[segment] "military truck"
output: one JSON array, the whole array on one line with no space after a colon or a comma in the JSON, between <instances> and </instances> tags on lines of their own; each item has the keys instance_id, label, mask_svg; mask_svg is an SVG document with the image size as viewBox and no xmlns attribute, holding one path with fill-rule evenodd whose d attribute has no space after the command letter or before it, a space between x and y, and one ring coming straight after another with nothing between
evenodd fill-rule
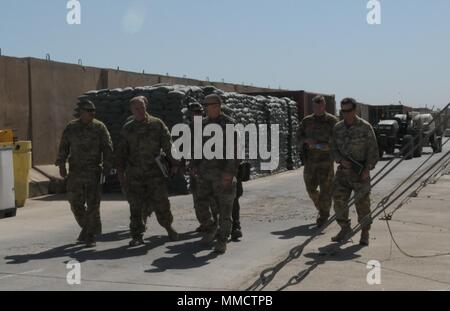
<instances>
[{"instance_id":1,"label":"military truck","mask_svg":"<svg viewBox=\"0 0 450 311\"><path fill-rule=\"evenodd\" d=\"M423 147L431 147L435 153L442 152L442 132L438 127L436 130L435 122L431 122L434 117L430 114L421 114L413 112L405 114L397 114L392 118L381 120L374 128L378 143L379 148L380 158L385 154L393 155L396 149L402 151L401 156L406 156L406 160L415 157L420 157L423 151Z\"/></svg>"},{"instance_id":2,"label":"military truck","mask_svg":"<svg viewBox=\"0 0 450 311\"><path fill-rule=\"evenodd\" d=\"M422 147L431 147L434 153L438 153L442 152L442 138L444 130L443 129L443 118L438 118L436 114L434 118L432 114L419 114L413 118L413 127L416 128L421 129L422 135Z\"/></svg>"},{"instance_id":3,"label":"military truck","mask_svg":"<svg viewBox=\"0 0 450 311\"><path fill-rule=\"evenodd\" d=\"M391 118L382 120L381 120L373 127L377 138L380 158L385 154L393 155L397 149L402 151L402 156L406 156L406 159L410 159L414 157L420 157L422 153L422 146L418 143L422 134L419 128L413 128L412 114L398 114Z\"/></svg>"}]
</instances>

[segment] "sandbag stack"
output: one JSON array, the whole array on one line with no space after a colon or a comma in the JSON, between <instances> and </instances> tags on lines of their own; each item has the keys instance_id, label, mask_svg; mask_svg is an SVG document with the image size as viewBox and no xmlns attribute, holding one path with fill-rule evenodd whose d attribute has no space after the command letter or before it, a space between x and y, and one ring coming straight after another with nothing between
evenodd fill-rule
<instances>
[{"instance_id":1,"label":"sandbag stack","mask_svg":"<svg viewBox=\"0 0 450 311\"><path fill-rule=\"evenodd\" d=\"M261 159L248 160L252 165L252 178L266 175L295 168L299 162L297 150L295 146L297 129L299 123L297 109L297 103L288 98L283 98L245 95L233 92L225 92L212 86L203 87L179 85L155 85L133 88L129 87L120 89L90 91L82 95L78 99L88 99L93 102L97 110L96 117L106 125L110 132L114 145L118 143L122 126L128 121L131 115L129 104L130 99L136 96L145 96L150 104L148 108L150 114L162 119L170 130L176 124L184 122L188 105L193 102L202 102L205 96L215 93L221 96L224 102L223 111L235 119L237 123L245 126L251 124L268 126L268 150L271 151L270 138L270 124L279 124L279 167L272 171L260 171ZM171 192L179 194L187 193L187 183L181 172L171 183ZM107 190L114 191L119 190L116 178L110 178L107 182ZM248 155L249 138L247 134L245 138L247 148L246 155Z\"/></svg>"}]
</instances>

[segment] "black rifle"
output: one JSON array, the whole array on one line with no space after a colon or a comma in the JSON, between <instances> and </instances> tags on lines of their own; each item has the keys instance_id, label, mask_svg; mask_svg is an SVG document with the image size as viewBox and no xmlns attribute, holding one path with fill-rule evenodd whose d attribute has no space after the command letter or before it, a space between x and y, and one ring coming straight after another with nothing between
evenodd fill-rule
<instances>
[{"instance_id":1,"label":"black rifle","mask_svg":"<svg viewBox=\"0 0 450 311\"><path fill-rule=\"evenodd\" d=\"M365 167L364 163L359 162L354 159L350 156L343 156L345 159L346 160L351 163L351 169L359 175L357 176L361 176L364 171Z\"/></svg>"},{"instance_id":2,"label":"black rifle","mask_svg":"<svg viewBox=\"0 0 450 311\"><path fill-rule=\"evenodd\" d=\"M250 180L251 176L251 164L248 162L242 162L239 166L238 171L237 178L239 181L246 182Z\"/></svg>"},{"instance_id":3,"label":"black rifle","mask_svg":"<svg viewBox=\"0 0 450 311\"><path fill-rule=\"evenodd\" d=\"M154 159L163 174L166 178L170 178L171 176L171 162L170 160L165 153L162 153Z\"/></svg>"},{"instance_id":4,"label":"black rifle","mask_svg":"<svg viewBox=\"0 0 450 311\"><path fill-rule=\"evenodd\" d=\"M305 165L307 160L307 151L308 153L307 145L308 144L304 143L301 148L301 150L299 150L299 157L302 163L302 165Z\"/></svg>"}]
</instances>

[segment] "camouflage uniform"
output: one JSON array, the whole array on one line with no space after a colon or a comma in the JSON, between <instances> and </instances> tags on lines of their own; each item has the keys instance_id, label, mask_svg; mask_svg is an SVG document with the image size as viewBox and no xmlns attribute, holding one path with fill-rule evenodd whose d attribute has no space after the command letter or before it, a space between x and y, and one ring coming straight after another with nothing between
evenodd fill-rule
<instances>
[{"instance_id":1,"label":"camouflage uniform","mask_svg":"<svg viewBox=\"0 0 450 311\"><path fill-rule=\"evenodd\" d=\"M365 169L371 170L374 169L379 159L378 146L377 141L372 126L361 118L356 117L355 123L348 127L343 120L334 127L332 142L332 155L334 159L338 163L350 156L351 158L364 165ZM360 176L352 169L348 169L340 165L337 170L333 183L333 187L334 207L338 224L343 228L347 228L350 226L348 202L353 190L355 197L355 204L359 222L371 212L370 207L370 177L367 181L362 181ZM371 221L362 224L362 229L368 231L370 228Z\"/></svg>"},{"instance_id":2,"label":"camouflage uniform","mask_svg":"<svg viewBox=\"0 0 450 311\"><path fill-rule=\"evenodd\" d=\"M193 147L191 149L191 157L188 164L188 170L190 174L190 178L189 182L190 192L192 193L193 199L194 209L199 223L201 223L200 219L201 215L197 215L199 209L197 208L198 204L197 183L196 178L192 174L193 163L194 155ZM215 224L217 225L218 215L217 208L215 202L212 198L210 202L211 213ZM192 116L187 123L190 128L192 137L191 142L191 146L195 146L194 145L194 134L193 136L194 130L193 118ZM200 227L195 231L199 232L203 232L207 229L200 225ZM202 106L198 104L200 107Z\"/></svg>"},{"instance_id":3,"label":"camouflage uniform","mask_svg":"<svg viewBox=\"0 0 450 311\"><path fill-rule=\"evenodd\" d=\"M306 148L306 139L310 139L315 140L319 148L314 148L308 149L304 155L304 172L303 176L307 191L315 206L319 213L318 220L318 224L324 222L329 218L332 201L332 183L334 175L334 164L330 152L330 146L333 129L338 121L336 117L328 113L321 116L310 115L304 118L299 127L297 135L299 148Z\"/></svg>"},{"instance_id":4,"label":"camouflage uniform","mask_svg":"<svg viewBox=\"0 0 450 311\"><path fill-rule=\"evenodd\" d=\"M109 132L103 123L95 119L90 124L85 124L79 119L69 122L64 130L60 144L56 165L60 167L65 166L67 159L69 162L69 172L67 180L67 185L68 197L72 210L77 222L89 238L96 234L101 234L100 204L101 196L101 188L100 181L102 170L102 162L104 171L109 171L112 166L112 144Z\"/></svg>"},{"instance_id":5,"label":"camouflage uniform","mask_svg":"<svg viewBox=\"0 0 450 311\"><path fill-rule=\"evenodd\" d=\"M154 211L160 225L170 231L173 220L168 197L168 181L154 160L161 154L161 148L172 161L173 165L178 165L171 155L172 143L170 133L163 121L146 113L145 119L141 122L134 119L126 123L123 127L119 143L116 149L117 168L125 173L127 181L123 188L130 206L130 232L133 239L142 239L142 235L146 230L146 219Z\"/></svg>"},{"instance_id":6,"label":"camouflage uniform","mask_svg":"<svg viewBox=\"0 0 450 311\"><path fill-rule=\"evenodd\" d=\"M210 204L211 197L215 200L219 215L218 240L223 243L227 241L232 229L232 215L233 205L236 195L236 178L239 162L236 158L232 159L225 159L225 154L223 159L214 159L210 160L204 159L193 161L198 174L196 179L197 189L198 203L196 207L196 214L202 226L206 228L207 233L212 234L217 230L215 225L211 217ZM212 120L207 117L203 122L203 128L210 124L219 124L222 128L225 136L226 124L235 124L234 120L222 113L217 119ZM226 186L223 185L223 177L224 173L234 176L232 183ZM224 137L224 154L225 152L226 139ZM238 141L235 138L235 143Z\"/></svg>"},{"instance_id":7,"label":"camouflage uniform","mask_svg":"<svg viewBox=\"0 0 450 311\"><path fill-rule=\"evenodd\" d=\"M240 218L240 204L239 199L242 197L243 193L243 183L238 176L237 181L236 190L236 194L235 198L233 202L232 217L232 239L237 239L242 237Z\"/></svg>"}]
</instances>

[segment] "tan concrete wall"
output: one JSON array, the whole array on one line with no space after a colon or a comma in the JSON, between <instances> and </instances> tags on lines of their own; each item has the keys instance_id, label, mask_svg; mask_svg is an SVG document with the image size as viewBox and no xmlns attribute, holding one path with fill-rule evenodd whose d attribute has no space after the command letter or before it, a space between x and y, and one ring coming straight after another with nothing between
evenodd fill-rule
<instances>
[{"instance_id":1,"label":"tan concrete wall","mask_svg":"<svg viewBox=\"0 0 450 311\"><path fill-rule=\"evenodd\" d=\"M20 140L25 140L29 139L29 99L28 76L28 65L26 60L9 57L0 56L0 129L5 129L10 128L14 129L15 136Z\"/></svg>"},{"instance_id":2,"label":"tan concrete wall","mask_svg":"<svg viewBox=\"0 0 450 311\"><path fill-rule=\"evenodd\" d=\"M33 151L34 165L50 164L55 161L57 154L57 150L62 132L67 122L73 119L73 112L77 101L77 97L90 90L96 89L100 89L104 87L100 69L34 59L30 59L31 81L32 128Z\"/></svg>"},{"instance_id":3,"label":"tan concrete wall","mask_svg":"<svg viewBox=\"0 0 450 311\"><path fill-rule=\"evenodd\" d=\"M203 86L213 86L226 92L236 92L236 88L234 84L218 82L211 82L205 81L204 83L203 81Z\"/></svg>"},{"instance_id":4,"label":"tan concrete wall","mask_svg":"<svg viewBox=\"0 0 450 311\"><path fill-rule=\"evenodd\" d=\"M280 90L262 88L258 87L242 85L237 85L239 84L235 85L234 86L236 92L245 94L246 93L258 92L265 91L278 91Z\"/></svg>"},{"instance_id":5,"label":"tan concrete wall","mask_svg":"<svg viewBox=\"0 0 450 311\"><path fill-rule=\"evenodd\" d=\"M160 75L160 83L165 83L173 85L179 84L180 85L200 86L202 86L202 81L193 79L177 77L167 76Z\"/></svg>"},{"instance_id":6,"label":"tan concrete wall","mask_svg":"<svg viewBox=\"0 0 450 311\"><path fill-rule=\"evenodd\" d=\"M117 88L145 86L161 83L200 86L212 85L227 92L249 92L270 91L269 89L217 82L204 81L193 79L151 74L143 74L110 69L102 69L30 58L21 59L17 58L0 56L0 128L14 128L19 139L31 139L33 143L33 165L45 165L54 163L60 138L65 125L72 119L78 96L90 90L109 88Z\"/></svg>"},{"instance_id":7,"label":"tan concrete wall","mask_svg":"<svg viewBox=\"0 0 450 311\"><path fill-rule=\"evenodd\" d=\"M107 73L107 88L113 89L116 88L134 87L154 85L160 83L160 76L151 74L142 74L130 72L113 70L105 70Z\"/></svg>"}]
</instances>

